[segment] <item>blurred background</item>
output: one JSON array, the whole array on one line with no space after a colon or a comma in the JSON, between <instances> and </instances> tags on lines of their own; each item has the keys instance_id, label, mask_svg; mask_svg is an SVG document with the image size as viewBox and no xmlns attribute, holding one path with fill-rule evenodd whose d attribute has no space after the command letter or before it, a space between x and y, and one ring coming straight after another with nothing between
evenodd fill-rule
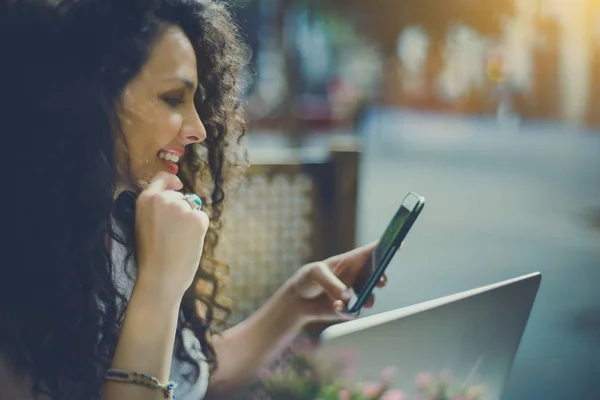
<instances>
[{"instance_id":1,"label":"blurred background","mask_svg":"<svg viewBox=\"0 0 600 400\"><path fill-rule=\"evenodd\" d=\"M372 314L537 271L542 273L543 281L505 393L506 399L600 399L600 116L600 0L230 0L250 48L249 82L245 95L249 125L247 144L253 168L229 214L222 254L230 263L237 318L242 318L263 301L299 264L378 239L407 191L416 191L428 200L423 213L390 266L388 288L377 293L377 303Z\"/></svg>"}]
</instances>

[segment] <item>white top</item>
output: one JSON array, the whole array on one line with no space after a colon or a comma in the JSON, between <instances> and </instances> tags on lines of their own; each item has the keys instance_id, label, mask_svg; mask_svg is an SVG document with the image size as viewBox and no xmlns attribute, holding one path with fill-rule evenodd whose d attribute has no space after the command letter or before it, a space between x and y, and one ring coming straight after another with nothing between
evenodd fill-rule
<instances>
[{"instance_id":1,"label":"white top","mask_svg":"<svg viewBox=\"0 0 600 400\"><path fill-rule=\"evenodd\" d=\"M175 395L178 400L202 400L205 396L209 379L209 366L202 352L200 343L190 328L183 328L182 334L183 344L192 358L196 360L200 367L198 380L193 384L183 376L193 371L193 367L187 363L179 361L173 353L170 374L170 379L177 384ZM137 270L134 264L133 258L129 258L129 263L126 267L125 260L128 249L113 239L111 249L111 253L115 267L115 283L117 287L128 300L130 299L134 284L134 280L130 279L125 272L126 268L134 274Z\"/></svg>"}]
</instances>

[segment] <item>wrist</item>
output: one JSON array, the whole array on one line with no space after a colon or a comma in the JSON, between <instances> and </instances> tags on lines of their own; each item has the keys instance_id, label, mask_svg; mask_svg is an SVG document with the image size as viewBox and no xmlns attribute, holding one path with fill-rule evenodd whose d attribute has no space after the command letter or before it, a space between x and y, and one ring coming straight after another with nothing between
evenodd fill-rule
<instances>
[{"instance_id":1,"label":"wrist","mask_svg":"<svg viewBox=\"0 0 600 400\"><path fill-rule=\"evenodd\" d=\"M174 288L173 285L169 285L165 280L152 279L141 274L136 280L132 294L132 297L130 303L135 300L136 302L161 311L167 312L179 309L183 296L183 292Z\"/></svg>"},{"instance_id":2,"label":"wrist","mask_svg":"<svg viewBox=\"0 0 600 400\"><path fill-rule=\"evenodd\" d=\"M155 377L161 382L169 381L169 374L179 315L179 305L174 297L158 295L147 286L137 282L128 303L114 356L111 363L111 368L119 370L148 374ZM139 391L139 389L120 386L120 391ZM110 394L105 393L103 398L114 398L114 393ZM112 391L117 390L114 384L106 384ZM132 397L123 395L127 398Z\"/></svg>"},{"instance_id":3,"label":"wrist","mask_svg":"<svg viewBox=\"0 0 600 400\"><path fill-rule=\"evenodd\" d=\"M288 331L295 334L300 332L305 326L311 322L309 317L306 313L303 304L305 300L301 298L291 283L288 282L282 286L280 290L276 295L276 303L280 305L279 310L276 314L276 316L279 320L279 324Z\"/></svg>"}]
</instances>

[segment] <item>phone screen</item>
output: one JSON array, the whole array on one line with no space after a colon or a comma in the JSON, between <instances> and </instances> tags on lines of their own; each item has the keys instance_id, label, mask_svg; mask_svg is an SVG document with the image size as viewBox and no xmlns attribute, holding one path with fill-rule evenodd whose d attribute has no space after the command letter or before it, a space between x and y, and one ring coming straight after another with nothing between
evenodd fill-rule
<instances>
[{"instance_id":1,"label":"phone screen","mask_svg":"<svg viewBox=\"0 0 600 400\"><path fill-rule=\"evenodd\" d=\"M410 193L405 198L398 210L385 230L371 256L363 266L353 286L354 294L347 308L352 312L357 312L361 307L388 265L418 215L424 204L423 197ZM374 275L377 275L375 283L373 281Z\"/></svg>"},{"instance_id":2,"label":"phone screen","mask_svg":"<svg viewBox=\"0 0 600 400\"><path fill-rule=\"evenodd\" d=\"M398 235L411 212L403 204L399 209L382 236L377 246L373 252L370 258L361 270L360 276L354 288L355 292L358 294L362 293L370 277L376 270L378 266L384 258L386 253L391 250L395 239Z\"/></svg>"}]
</instances>

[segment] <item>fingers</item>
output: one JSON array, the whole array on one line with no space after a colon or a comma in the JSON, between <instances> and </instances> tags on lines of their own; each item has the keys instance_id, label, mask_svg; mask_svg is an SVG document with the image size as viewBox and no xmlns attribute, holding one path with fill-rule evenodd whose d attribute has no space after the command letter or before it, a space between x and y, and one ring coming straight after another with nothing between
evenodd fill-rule
<instances>
[{"instance_id":1,"label":"fingers","mask_svg":"<svg viewBox=\"0 0 600 400\"><path fill-rule=\"evenodd\" d=\"M354 259L358 261L363 260L361 261L365 262L373 252L377 246L379 242L375 241L356 248L345 253L345 257L350 259Z\"/></svg>"},{"instance_id":2,"label":"fingers","mask_svg":"<svg viewBox=\"0 0 600 400\"><path fill-rule=\"evenodd\" d=\"M373 307L375 302L375 297L372 293L366 301L363 307L369 309Z\"/></svg>"},{"instance_id":3,"label":"fingers","mask_svg":"<svg viewBox=\"0 0 600 400\"><path fill-rule=\"evenodd\" d=\"M184 195L180 192L172 190L165 190L163 194L165 200L171 202L181 201L185 202Z\"/></svg>"},{"instance_id":4,"label":"fingers","mask_svg":"<svg viewBox=\"0 0 600 400\"><path fill-rule=\"evenodd\" d=\"M373 252L379 243L379 241L375 241L362 246L361 246L342 254L334 256L329 260L339 260L337 259L351 260L355 262L365 262ZM402 249L404 243L401 243L398 248L398 250Z\"/></svg>"},{"instance_id":5,"label":"fingers","mask_svg":"<svg viewBox=\"0 0 600 400\"><path fill-rule=\"evenodd\" d=\"M345 303L341 300L335 300L333 304L335 310L341 313L342 312L344 311L345 307Z\"/></svg>"},{"instance_id":6,"label":"fingers","mask_svg":"<svg viewBox=\"0 0 600 400\"><path fill-rule=\"evenodd\" d=\"M366 245L356 248L345 253L340 254L332 257L327 260L327 263L331 265L337 265L342 262L347 263L349 262L352 263L364 264L367 260L379 242L373 242Z\"/></svg>"},{"instance_id":7,"label":"fingers","mask_svg":"<svg viewBox=\"0 0 600 400\"><path fill-rule=\"evenodd\" d=\"M377 282L376 286L377 288L381 288L385 286L386 286L387 282L387 277L384 273L378 282Z\"/></svg>"},{"instance_id":8,"label":"fingers","mask_svg":"<svg viewBox=\"0 0 600 400\"><path fill-rule=\"evenodd\" d=\"M312 265L309 274L311 280L316 283L319 284L334 302L340 300L345 304L350 300L350 294L347 287L333 272L325 262L319 262Z\"/></svg>"},{"instance_id":9,"label":"fingers","mask_svg":"<svg viewBox=\"0 0 600 400\"><path fill-rule=\"evenodd\" d=\"M183 189L183 184L179 178L175 175L171 174L161 171L155 175L146 190L147 194L151 194L166 190L170 190L177 191Z\"/></svg>"}]
</instances>

